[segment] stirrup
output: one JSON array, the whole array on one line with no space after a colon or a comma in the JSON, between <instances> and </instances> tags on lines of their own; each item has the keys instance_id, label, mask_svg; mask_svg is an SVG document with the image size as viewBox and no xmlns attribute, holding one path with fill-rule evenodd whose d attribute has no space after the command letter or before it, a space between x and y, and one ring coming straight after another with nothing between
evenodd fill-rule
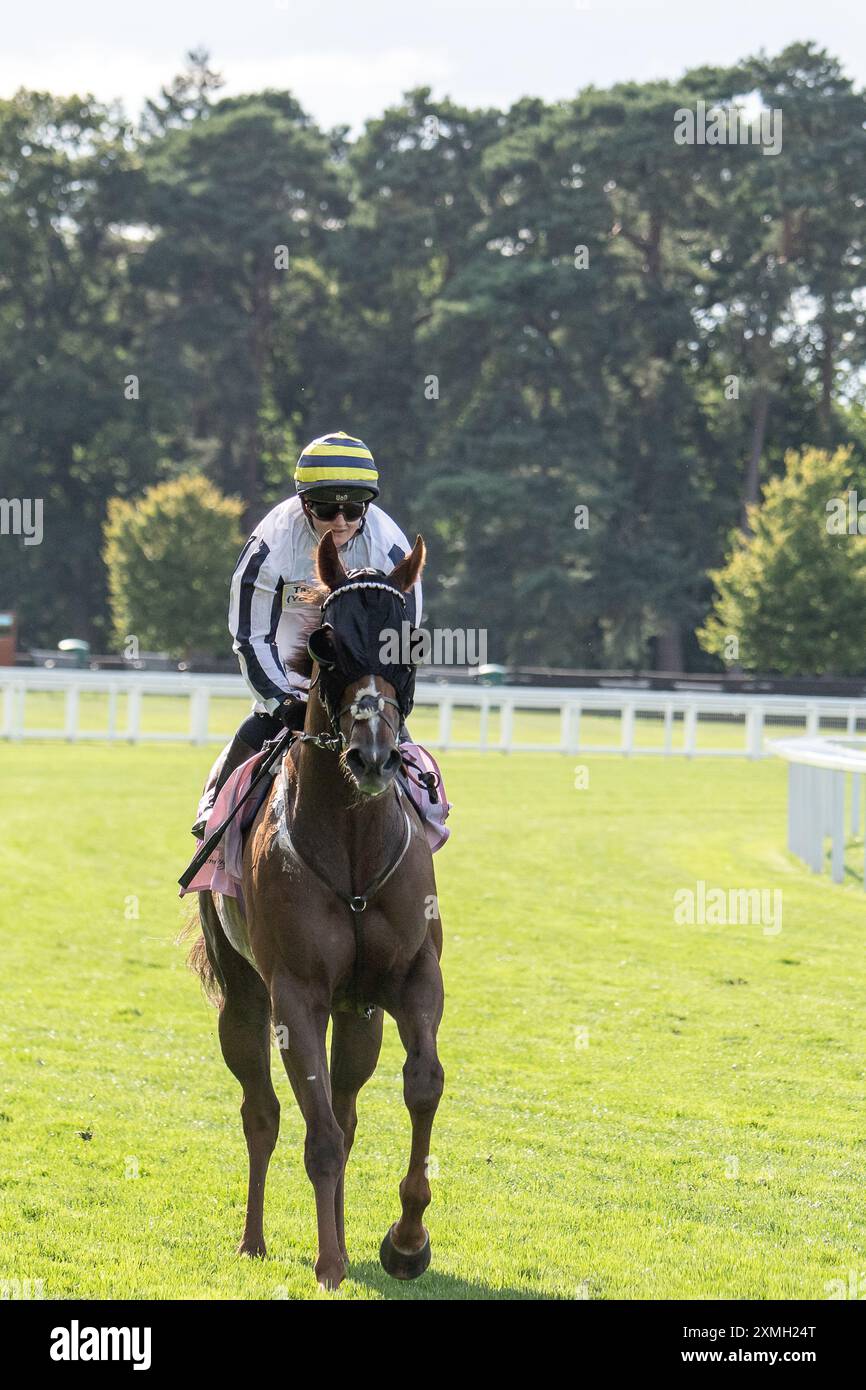
<instances>
[{"instance_id":1,"label":"stirrup","mask_svg":"<svg viewBox=\"0 0 866 1390\"><path fill-rule=\"evenodd\" d=\"M215 796L211 801L206 811L200 814L191 828L191 834L200 841L204 841L206 837L208 824L215 802Z\"/></svg>"}]
</instances>

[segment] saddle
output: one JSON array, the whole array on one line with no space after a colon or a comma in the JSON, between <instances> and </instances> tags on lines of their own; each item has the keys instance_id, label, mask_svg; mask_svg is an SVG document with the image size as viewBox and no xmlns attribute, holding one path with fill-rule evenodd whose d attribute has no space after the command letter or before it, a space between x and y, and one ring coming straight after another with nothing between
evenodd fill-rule
<instances>
[{"instance_id":1,"label":"saddle","mask_svg":"<svg viewBox=\"0 0 866 1390\"><path fill-rule=\"evenodd\" d=\"M210 891L237 898L243 909L243 852L245 836L270 792L272 777L265 775L249 795L249 790L270 750L266 744L263 749L233 771L220 791L212 809L210 822L217 827L231 816L239 804L243 802L240 812L232 818L222 838L190 883L180 889L181 898L188 892ZM432 853L441 848L450 834L450 829L444 823L453 805L447 799L440 769L430 753L420 745L406 742L399 745L404 761L397 778L398 793L413 806L421 821ZM271 775L277 775L280 764L275 763Z\"/></svg>"}]
</instances>

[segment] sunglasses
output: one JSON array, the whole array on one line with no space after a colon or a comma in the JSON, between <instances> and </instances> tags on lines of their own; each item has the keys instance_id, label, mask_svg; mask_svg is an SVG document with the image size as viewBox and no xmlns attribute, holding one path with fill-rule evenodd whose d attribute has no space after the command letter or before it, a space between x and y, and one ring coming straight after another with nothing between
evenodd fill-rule
<instances>
[{"instance_id":1,"label":"sunglasses","mask_svg":"<svg viewBox=\"0 0 866 1390\"><path fill-rule=\"evenodd\" d=\"M333 521L340 512L346 521L350 522L359 520L364 516L367 506L367 502L353 502L337 503L308 500L304 503L308 511L317 519L323 521Z\"/></svg>"}]
</instances>

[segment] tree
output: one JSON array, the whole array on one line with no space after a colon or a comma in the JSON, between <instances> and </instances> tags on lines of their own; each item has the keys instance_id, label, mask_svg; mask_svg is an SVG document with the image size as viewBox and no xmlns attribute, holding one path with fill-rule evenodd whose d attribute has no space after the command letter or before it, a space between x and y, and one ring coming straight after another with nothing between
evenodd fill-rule
<instances>
[{"instance_id":1,"label":"tree","mask_svg":"<svg viewBox=\"0 0 866 1390\"><path fill-rule=\"evenodd\" d=\"M196 48L187 52L185 69L173 78L170 84L161 88L159 99L146 99L139 126L144 139L161 136L170 129L185 126L207 114L212 103L212 96L225 84L222 76L210 67L210 54L203 48Z\"/></svg>"},{"instance_id":2,"label":"tree","mask_svg":"<svg viewBox=\"0 0 866 1390\"><path fill-rule=\"evenodd\" d=\"M731 662L737 660L748 669L787 674L861 674L866 672L866 535L860 532L859 516L866 533L866 510L858 515L854 498L853 524L849 519L852 485L851 448L841 448L832 453L812 448L787 454L785 476L772 479L763 490L763 501L748 508L750 534L736 533L727 565L711 574L718 591L712 613L698 636L705 649Z\"/></svg>"},{"instance_id":3,"label":"tree","mask_svg":"<svg viewBox=\"0 0 866 1390\"><path fill-rule=\"evenodd\" d=\"M675 82L626 83L552 104L527 95L506 111L461 106L417 88L350 140L347 129L320 131L287 91L220 98L221 80L201 51L149 104L138 127L89 98L22 92L0 104L0 497L45 499L45 544L0 537L0 606L17 608L24 646L75 634L102 643L109 621L101 548L106 502L192 472L245 501L250 525L290 490L292 466L305 439L342 427L367 439L382 469L382 502L410 535L421 529L429 543L428 622L488 629L490 658L525 664L714 667L694 634L712 598L707 569L722 564L728 533L794 448L866 447L863 149L866 101L831 56L796 43L777 56L690 71ZM763 107L784 110L784 152L776 158L750 142L677 144L673 133L680 108L752 106L755 93Z\"/></svg>"},{"instance_id":4,"label":"tree","mask_svg":"<svg viewBox=\"0 0 866 1390\"><path fill-rule=\"evenodd\" d=\"M123 381L137 367L130 363L126 269L127 244L114 225L114 208L121 203L130 157L124 146L124 128L108 110L87 98L22 91L0 105L0 495L44 499L45 544L25 549L0 546L0 605L17 608L24 642L47 644L69 635L101 641L105 616L105 583L99 555L106 496L139 492L155 479L157 453L147 415L148 403L126 401Z\"/></svg>"},{"instance_id":5,"label":"tree","mask_svg":"<svg viewBox=\"0 0 866 1390\"><path fill-rule=\"evenodd\" d=\"M257 96L226 98L206 109L206 113L150 142L144 152L138 217L158 231L143 249L132 275L136 285L148 295L150 314L140 347L142 379L166 402L165 427L172 452L197 453L218 482L245 497L248 524L255 525L262 501L262 459L273 451L275 323L278 305L300 262L320 256L328 235L335 235L348 208L332 141L318 130L289 93L267 91Z\"/></svg>"},{"instance_id":6,"label":"tree","mask_svg":"<svg viewBox=\"0 0 866 1390\"><path fill-rule=\"evenodd\" d=\"M142 498L131 501L115 497L109 501L104 553L116 639L120 645L135 635L142 650L165 650L175 656L191 653L224 654L227 643L228 584L241 540L239 524L244 505L239 499L227 498L201 475L192 474L151 487Z\"/></svg>"}]
</instances>

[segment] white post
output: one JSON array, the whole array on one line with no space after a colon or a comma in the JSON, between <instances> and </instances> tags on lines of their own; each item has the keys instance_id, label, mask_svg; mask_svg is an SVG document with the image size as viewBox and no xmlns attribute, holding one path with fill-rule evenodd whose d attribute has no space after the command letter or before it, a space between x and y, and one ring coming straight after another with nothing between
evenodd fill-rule
<instances>
[{"instance_id":1,"label":"white post","mask_svg":"<svg viewBox=\"0 0 866 1390\"><path fill-rule=\"evenodd\" d=\"M696 745L697 707L691 703L684 708L684 751L687 757L694 757Z\"/></svg>"},{"instance_id":2,"label":"white post","mask_svg":"<svg viewBox=\"0 0 866 1390\"><path fill-rule=\"evenodd\" d=\"M627 756L633 752L634 742L634 732L635 708L633 703L628 702L623 704L621 719L621 752Z\"/></svg>"},{"instance_id":3,"label":"white post","mask_svg":"<svg viewBox=\"0 0 866 1390\"><path fill-rule=\"evenodd\" d=\"M561 725L561 751L568 753L575 753L579 751L579 737L581 710L581 702L569 701L562 706Z\"/></svg>"},{"instance_id":4,"label":"white post","mask_svg":"<svg viewBox=\"0 0 866 1390\"><path fill-rule=\"evenodd\" d=\"M514 705L512 700L503 700L500 712L500 737L499 750L505 752L510 752L513 734L513 725Z\"/></svg>"},{"instance_id":5,"label":"white post","mask_svg":"<svg viewBox=\"0 0 866 1390\"><path fill-rule=\"evenodd\" d=\"M809 769L796 762L796 852L805 864L809 864Z\"/></svg>"},{"instance_id":6,"label":"white post","mask_svg":"<svg viewBox=\"0 0 866 1390\"><path fill-rule=\"evenodd\" d=\"M440 707L438 746L442 749L447 749L450 744L451 731L452 703L450 699L444 698Z\"/></svg>"},{"instance_id":7,"label":"white post","mask_svg":"<svg viewBox=\"0 0 866 1390\"><path fill-rule=\"evenodd\" d=\"M807 707L806 716L806 732L807 736L812 737L818 736L819 730L819 706L812 704Z\"/></svg>"},{"instance_id":8,"label":"white post","mask_svg":"<svg viewBox=\"0 0 866 1390\"><path fill-rule=\"evenodd\" d=\"M0 728L0 737L7 739L11 737L13 715L14 685L10 682L4 685L3 692L3 702L2 725Z\"/></svg>"},{"instance_id":9,"label":"white post","mask_svg":"<svg viewBox=\"0 0 866 1390\"><path fill-rule=\"evenodd\" d=\"M763 754L764 709L762 705L754 705L749 708L747 714L747 748L748 756L751 760L760 759Z\"/></svg>"},{"instance_id":10,"label":"white post","mask_svg":"<svg viewBox=\"0 0 866 1390\"><path fill-rule=\"evenodd\" d=\"M23 740L25 733L25 719L26 685L22 683L13 687L11 716L9 738L13 741Z\"/></svg>"},{"instance_id":11,"label":"white post","mask_svg":"<svg viewBox=\"0 0 866 1390\"><path fill-rule=\"evenodd\" d=\"M816 804L817 798L816 769L810 766L803 766L804 843L804 859L810 869L814 870L814 840L817 833L817 811Z\"/></svg>"},{"instance_id":12,"label":"white post","mask_svg":"<svg viewBox=\"0 0 866 1390\"><path fill-rule=\"evenodd\" d=\"M852 836L859 836L861 789L861 774L852 772L851 781L850 806L850 832Z\"/></svg>"},{"instance_id":13,"label":"white post","mask_svg":"<svg viewBox=\"0 0 866 1390\"><path fill-rule=\"evenodd\" d=\"M192 691L190 699L190 741L197 746L207 743L209 718L209 691L205 688L197 688Z\"/></svg>"},{"instance_id":14,"label":"white post","mask_svg":"<svg viewBox=\"0 0 866 1390\"><path fill-rule=\"evenodd\" d=\"M844 815L845 793L845 773L841 771L831 771L828 775L831 804L832 833L832 864L831 869L833 882L838 884L844 881L845 819Z\"/></svg>"},{"instance_id":15,"label":"white post","mask_svg":"<svg viewBox=\"0 0 866 1390\"><path fill-rule=\"evenodd\" d=\"M114 741L117 735L118 690L117 685L113 684L109 687L108 696L107 729L107 734L109 741Z\"/></svg>"},{"instance_id":16,"label":"white post","mask_svg":"<svg viewBox=\"0 0 866 1390\"><path fill-rule=\"evenodd\" d=\"M479 746L482 751L487 749L488 743L489 719L490 704L489 698L485 696L481 701L479 717Z\"/></svg>"},{"instance_id":17,"label":"white post","mask_svg":"<svg viewBox=\"0 0 866 1390\"><path fill-rule=\"evenodd\" d=\"M673 704L667 703L664 708L664 756L670 755L672 751L673 735Z\"/></svg>"},{"instance_id":18,"label":"white post","mask_svg":"<svg viewBox=\"0 0 866 1390\"><path fill-rule=\"evenodd\" d=\"M79 691L77 685L69 685L66 690L65 709L65 725L64 736L67 741L75 741L78 730Z\"/></svg>"},{"instance_id":19,"label":"white post","mask_svg":"<svg viewBox=\"0 0 866 1390\"><path fill-rule=\"evenodd\" d=\"M813 766L810 770L812 787L809 799L811 831L810 840L810 865L814 873L822 873L824 853L825 817L824 806L825 802L824 769Z\"/></svg>"},{"instance_id":20,"label":"white post","mask_svg":"<svg viewBox=\"0 0 866 1390\"><path fill-rule=\"evenodd\" d=\"M129 689L127 697L127 725L126 736L129 742L135 743L139 741L140 733L142 692L140 686L134 686Z\"/></svg>"}]
</instances>

